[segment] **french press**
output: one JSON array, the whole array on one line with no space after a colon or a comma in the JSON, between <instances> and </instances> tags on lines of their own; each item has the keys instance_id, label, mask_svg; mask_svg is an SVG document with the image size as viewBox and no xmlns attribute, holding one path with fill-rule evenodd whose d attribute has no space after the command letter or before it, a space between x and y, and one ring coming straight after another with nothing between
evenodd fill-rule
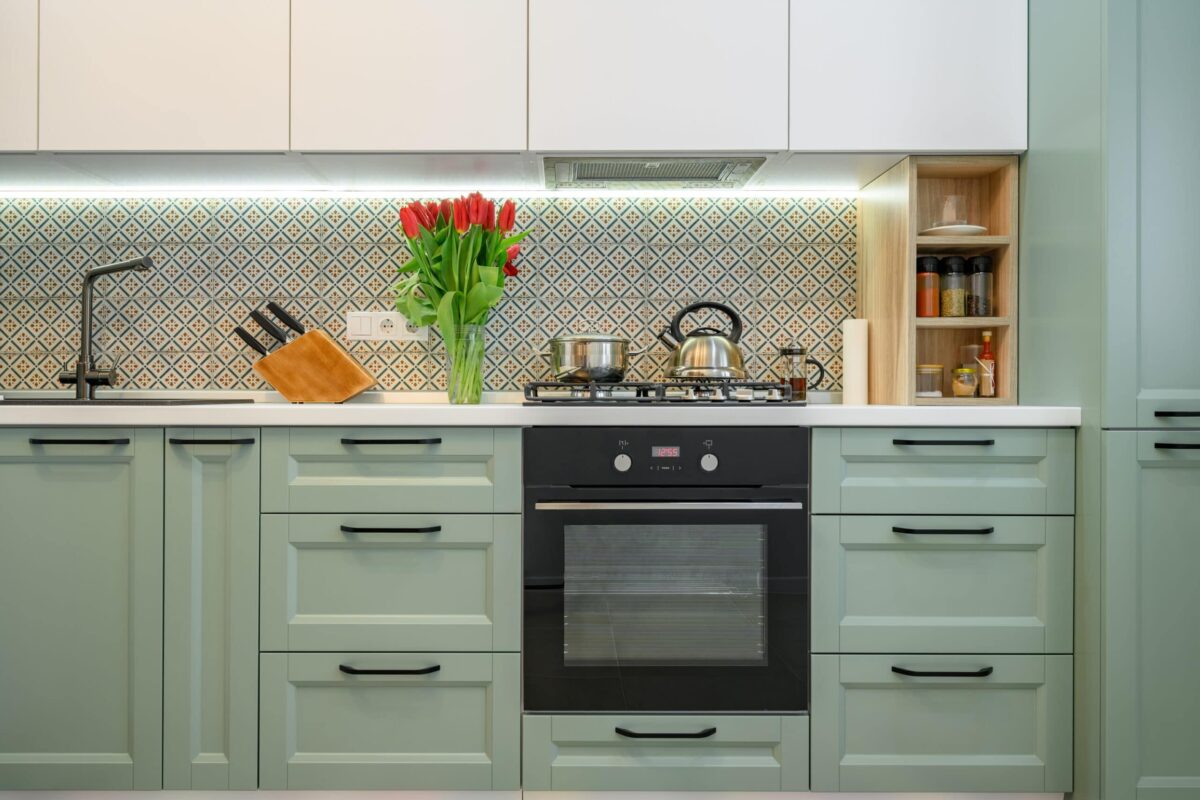
<instances>
[{"instance_id":1,"label":"french press","mask_svg":"<svg viewBox=\"0 0 1200 800\"><path fill-rule=\"evenodd\" d=\"M811 384L811 388L817 388L827 376L823 365L808 356L807 348L798 344L781 346L778 373L780 382L791 387L791 402L806 402L809 385L808 378L808 367L811 363L818 371L816 378Z\"/></svg>"}]
</instances>

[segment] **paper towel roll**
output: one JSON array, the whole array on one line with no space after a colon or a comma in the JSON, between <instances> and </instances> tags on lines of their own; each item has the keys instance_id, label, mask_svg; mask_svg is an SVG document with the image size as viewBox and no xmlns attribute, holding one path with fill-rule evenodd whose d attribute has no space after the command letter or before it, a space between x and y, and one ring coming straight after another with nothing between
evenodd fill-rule
<instances>
[{"instance_id":1,"label":"paper towel roll","mask_svg":"<svg viewBox=\"0 0 1200 800\"><path fill-rule=\"evenodd\" d=\"M864 319L846 319L843 324L843 373L842 404L847 405L864 405L868 403L868 321Z\"/></svg>"}]
</instances>

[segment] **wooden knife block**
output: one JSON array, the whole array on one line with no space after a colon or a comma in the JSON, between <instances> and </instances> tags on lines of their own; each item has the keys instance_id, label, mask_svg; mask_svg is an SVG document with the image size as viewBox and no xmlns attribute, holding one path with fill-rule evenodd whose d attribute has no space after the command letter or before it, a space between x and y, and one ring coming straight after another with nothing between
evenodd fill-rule
<instances>
[{"instance_id":1,"label":"wooden knife block","mask_svg":"<svg viewBox=\"0 0 1200 800\"><path fill-rule=\"evenodd\" d=\"M323 402L341 403L375 386L376 381L370 373L323 331L311 330L254 363L253 369L291 403Z\"/></svg>"}]
</instances>

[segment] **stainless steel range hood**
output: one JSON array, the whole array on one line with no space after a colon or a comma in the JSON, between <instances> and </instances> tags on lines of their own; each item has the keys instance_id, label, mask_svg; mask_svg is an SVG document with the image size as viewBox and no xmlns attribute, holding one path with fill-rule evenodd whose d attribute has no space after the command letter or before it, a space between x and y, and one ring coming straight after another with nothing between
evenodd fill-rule
<instances>
[{"instance_id":1,"label":"stainless steel range hood","mask_svg":"<svg viewBox=\"0 0 1200 800\"><path fill-rule=\"evenodd\" d=\"M543 158L546 189L633 189L741 189L765 162L765 156L719 156L556 156Z\"/></svg>"}]
</instances>

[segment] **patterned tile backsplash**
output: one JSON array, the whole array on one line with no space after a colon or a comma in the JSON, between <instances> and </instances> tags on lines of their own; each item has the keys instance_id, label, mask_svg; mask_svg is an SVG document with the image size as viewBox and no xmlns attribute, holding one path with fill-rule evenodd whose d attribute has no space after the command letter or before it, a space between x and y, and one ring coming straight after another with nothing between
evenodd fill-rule
<instances>
[{"instance_id":1,"label":"patterned tile backsplash","mask_svg":"<svg viewBox=\"0 0 1200 800\"><path fill-rule=\"evenodd\" d=\"M389 310L396 266L409 258L396 215L404 200L393 198L0 198L0 390L56 388L59 369L75 361L81 276L85 268L146 253L157 265L153 271L103 279L97 288L95 347L100 364L117 362L123 387L150 389L267 389L251 369L251 354L231 333L239 323L256 332L247 314L272 298L348 346L388 391L444 389L443 356L436 335L427 343L347 343L343 337L347 310ZM742 344L752 378L772 375L778 345L799 340L832 372L834 389L841 381L841 322L855 312L856 208L847 198L759 198L585 197L525 199L518 201L517 230L532 229L519 260L521 275L491 315L486 389L515 392L526 381L546 378L545 341L559 332L619 332L635 340L633 379L659 378L668 350L654 337L678 308L697 299L722 300L742 313L747 329Z\"/></svg>"}]
</instances>

